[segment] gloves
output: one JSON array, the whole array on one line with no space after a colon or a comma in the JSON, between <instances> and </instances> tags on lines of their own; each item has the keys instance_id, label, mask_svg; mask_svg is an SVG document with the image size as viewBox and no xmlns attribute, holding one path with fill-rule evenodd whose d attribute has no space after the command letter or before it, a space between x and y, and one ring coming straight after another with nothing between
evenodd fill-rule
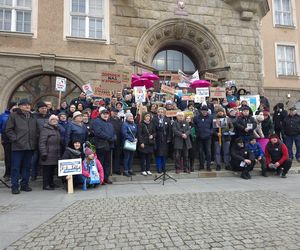
<instances>
[{"instance_id":1,"label":"gloves","mask_svg":"<svg viewBox=\"0 0 300 250\"><path fill-rule=\"evenodd\" d=\"M46 161L47 157L47 155L42 155L41 158L42 161Z\"/></svg>"}]
</instances>

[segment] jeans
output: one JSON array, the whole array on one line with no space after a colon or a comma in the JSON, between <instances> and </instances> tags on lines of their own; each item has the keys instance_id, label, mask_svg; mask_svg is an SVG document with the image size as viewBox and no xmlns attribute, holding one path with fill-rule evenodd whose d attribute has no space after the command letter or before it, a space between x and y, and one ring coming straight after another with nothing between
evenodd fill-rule
<instances>
[{"instance_id":1,"label":"jeans","mask_svg":"<svg viewBox=\"0 0 300 250\"><path fill-rule=\"evenodd\" d=\"M134 151L125 150L124 148L124 172L132 171L132 165L134 153Z\"/></svg>"},{"instance_id":2,"label":"jeans","mask_svg":"<svg viewBox=\"0 0 300 250\"><path fill-rule=\"evenodd\" d=\"M206 159L206 166L209 167L211 162L211 138L203 139L199 138L198 140L199 144L199 156L200 166L201 168L204 167L205 161ZM204 155L205 153L205 157Z\"/></svg>"},{"instance_id":3,"label":"jeans","mask_svg":"<svg viewBox=\"0 0 300 250\"><path fill-rule=\"evenodd\" d=\"M167 157L163 156L156 156L156 164L157 172L165 172L166 170L165 166L166 164L166 160L165 158Z\"/></svg>"},{"instance_id":4,"label":"jeans","mask_svg":"<svg viewBox=\"0 0 300 250\"><path fill-rule=\"evenodd\" d=\"M215 141L214 146L215 144L215 160L217 165L221 165L221 147L223 150L223 157L225 166L230 166L230 161L231 157L230 152L230 141L227 141L223 140L221 146L218 141Z\"/></svg>"},{"instance_id":5,"label":"jeans","mask_svg":"<svg viewBox=\"0 0 300 250\"><path fill-rule=\"evenodd\" d=\"M20 173L21 171L21 175L22 179L20 183L22 187L24 187L28 186L30 174L30 169L34 150L24 150L22 151L12 151L11 172L11 179L12 189L18 189L19 187L19 179Z\"/></svg>"},{"instance_id":6,"label":"jeans","mask_svg":"<svg viewBox=\"0 0 300 250\"><path fill-rule=\"evenodd\" d=\"M103 167L104 173L104 180L108 180L109 178L111 166L111 151L109 150L96 149L96 152L97 156L101 163Z\"/></svg>"},{"instance_id":7,"label":"jeans","mask_svg":"<svg viewBox=\"0 0 300 250\"><path fill-rule=\"evenodd\" d=\"M189 169L189 164L188 153L188 149L186 148L182 149L177 149L173 150L175 151L175 169L178 170L181 168L181 158L183 158L183 166L185 170L188 169Z\"/></svg>"},{"instance_id":8,"label":"jeans","mask_svg":"<svg viewBox=\"0 0 300 250\"><path fill-rule=\"evenodd\" d=\"M150 171L150 165L151 161L152 153L146 153L140 152L140 160L141 172L148 171Z\"/></svg>"},{"instance_id":9,"label":"jeans","mask_svg":"<svg viewBox=\"0 0 300 250\"><path fill-rule=\"evenodd\" d=\"M289 157L289 158L293 160L293 143L295 143L296 147L296 159L300 159L300 135L296 136L285 136L284 138L284 142L286 145L288 149Z\"/></svg>"},{"instance_id":10,"label":"jeans","mask_svg":"<svg viewBox=\"0 0 300 250\"><path fill-rule=\"evenodd\" d=\"M11 173L11 156L12 152L11 149L11 144L9 143L2 143L4 151L4 156L5 168L5 172L4 177L10 177Z\"/></svg>"}]
</instances>

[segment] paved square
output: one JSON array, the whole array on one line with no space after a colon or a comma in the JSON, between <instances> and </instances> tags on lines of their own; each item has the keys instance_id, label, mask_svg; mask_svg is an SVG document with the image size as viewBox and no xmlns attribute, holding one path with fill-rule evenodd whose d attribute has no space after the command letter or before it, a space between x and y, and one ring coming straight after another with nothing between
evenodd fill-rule
<instances>
[{"instance_id":1,"label":"paved square","mask_svg":"<svg viewBox=\"0 0 300 250\"><path fill-rule=\"evenodd\" d=\"M300 249L300 205L281 194L270 191L236 191L234 192L225 192L181 194L150 196L112 198L78 201L7 248L8 249L126 249Z\"/></svg>"}]
</instances>

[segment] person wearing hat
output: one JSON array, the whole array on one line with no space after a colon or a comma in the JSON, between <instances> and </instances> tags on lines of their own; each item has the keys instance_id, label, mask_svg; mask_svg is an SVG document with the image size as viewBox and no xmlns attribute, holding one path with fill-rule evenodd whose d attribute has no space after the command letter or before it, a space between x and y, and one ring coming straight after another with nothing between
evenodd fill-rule
<instances>
[{"instance_id":1,"label":"person wearing hat","mask_svg":"<svg viewBox=\"0 0 300 250\"><path fill-rule=\"evenodd\" d=\"M109 119L109 121L112 125L115 131L116 137L116 139L113 144L112 155L113 156L112 159L113 173L119 175L121 175L121 166L120 161L122 150L122 141L121 136L122 138L121 131L123 122L122 121L118 116L119 111L117 108L113 107L112 107L111 111L111 115Z\"/></svg>"},{"instance_id":2,"label":"person wearing hat","mask_svg":"<svg viewBox=\"0 0 300 250\"><path fill-rule=\"evenodd\" d=\"M100 113L98 118L93 121L92 126L92 131L94 132L96 152L99 159L103 167L104 171L104 183L108 184L112 184L111 179L110 181L109 177L111 170L111 151L116 140L117 139L115 131L113 125L108 121L109 117L109 112L106 108L102 107L99 110Z\"/></svg>"},{"instance_id":3,"label":"person wearing hat","mask_svg":"<svg viewBox=\"0 0 300 250\"><path fill-rule=\"evenodd\" d=\"M69 122L67 118L67 114L64 112L60 112L58 115L59 120L58 122L58 126L60 133L61 139L61 143L62 153L63 153L66 147L66 143L65 145L66 139L66 132L69 125Z\"/></svg>"},{"instance_id":4,"label":"person wearing hat","mask_svg":"<svg viewBox=\"0 0 300 250\"><path fill-rule=\"evenodd\" d=\"M246 179L251 179L250 171L252 171L254 167L255 163L255 157L253 153L247 148L246 149L245 144L242 139L243 138L237 138L231 149L231 166L233 171L241 171L241 178Z\"/></svg>"},{"instance_id":5,"label":"person wearing hat","mask_svg":"<svg viewBox=\"0 0 300 250\"><path fill-rule=\"evenodd\" d=\"M28 99L21 99L18 104L18 110L10 115L6 125L5 132L12 146L12 157L11 174L12 194L20 194L19 185L19 181L20 173L21 171L21 191L29 192L33 190L29 186L30 169L31 161L34 152L37 148L37 133L38 131L36 119L34 117L31 112L31 104Z\"/></svg>"},{"instance_id":6,"label":"person wearing hat","mask_svg":"<svg viewBox=\"0 0 300 250\"><path fill-rule=\"evenodd\" d=\"M86 142L88 137L88 132L87 128L83 122L83 117L81 112L80 111L76 111L73 113L73 117L69 124L69 125L67 128L65 141L65 145L68 146L72 142L73 138L78 138L82 144Z\"/></svg>"},{"instance_id":7,"label":"person wearing hat","mask_svg":"<svg viewBox=\"0 0 300 250\"><path fill-rule=\"evenodd\" d=\"M246 143L250 142L249 141L250 136L253 136L253 131L256 129L257 125L255 118L250 115L250 107L246 106L243 106L241 109L241 116L239 117L238 118L236 122L236 128L237 136L241 138Z\"/></svg>"},{"instance_id":8,"label":"person wearing hat","mask_svg":"<svg viewBox=\"0 0 300 250\"><path fill-rule=\"evenodd\" d=\"M208 108L206 105L202 105L201 109L200 110L200 114L194 118L195 129L196 129L197 140L199 143L199 161L200 163L199 170L204 169L205 161L206 159L206 167L207 171L211 171L211 166L210 168L211 160L211 140L213 132L213 118L208 112Z\"/></svg>"},{"instance_id":9,"label":"person wearing hat","mask_svg":"<svg viewBox=\"0 0 300 250\"><path fill-rule=\"evenodd\" d=\"M54 190L55 186L53 178L54 176L54 171L57 166L58 161L61 157L61 138L58 126L59 117L52 115L49 118L48 123L45 124L41 130L39 140L39 151L40 159L39 163L43 168L43 190Z\"/></svg>"},{"instance_id":10,"label":"person wearing hat","mask_svg":"<svg viewBox=\"0 0 300 250\"><path fill-rule=\"evenodd\" d=\"M14 102L13 102L9 104L7 108L0 116L0 124L1 144L2 144L4 151L4 158L5 168L5 172L3 177L5 181L9 181L10 180L11 164L11 143L5 132L5 127L11 113L16 111L17 107L16 103Z\"/></svg>"},{"instance_id":11,"label":"person wearing hat","mask_svg":"<svg viewBox=\"0 0 300 250\"><path fill-rule=\"evenodd\" d=\"M288 113L285 109L283 103L278 103L274 106L273 111L274 111L273 115L273 119L274 129L275 132L281 140L283 137L283 131L282 124L285 118L287 117Z\"/></svg>"},{"instance_id":12,"label":"person wearing hat","mask_svg":"<svg viewBox=\"0 0 300 250\"><path fill-rule=\"evenodd\" d=\"M278 136L279 135L274 134L269 137L270 140L266 146L265 152L266 160L267 171L275 171L276 175L281 175L282 178L286 178L286 174L287 174L292 165L292 161L289 157L288 153L288 149L284 143L282 143Z\"/></svg>"},{"instance_id":13,"label":"person wearing hat","mask_svg":"<svg viewBox=\"0 0 300 250\"><path fill-rule=\"evenodd\" d=\"M79 96L79 97L73 99L70 103L71 106L72 104L76 106L80 103L83 105L83 109L90 108L91 104L87 99L86 96L85 92L81 92Z\"/></svg>"},{"instance_id":14,"label":"person wearing hat","mask_svg":"<svg viewBox=\"0 0 300 250\"><path fill-rule=\"evenodd\" d=\"M300 164L300 115L297 114L297 110L294 106L289 109L289 113L287 117L282 121L283 135L284 135L283 140L286 145L288 149L289 154L289 158L292 160L294 159L293 144L295 144L296 150L295 158Z\"/></svg>"}]
</instances>

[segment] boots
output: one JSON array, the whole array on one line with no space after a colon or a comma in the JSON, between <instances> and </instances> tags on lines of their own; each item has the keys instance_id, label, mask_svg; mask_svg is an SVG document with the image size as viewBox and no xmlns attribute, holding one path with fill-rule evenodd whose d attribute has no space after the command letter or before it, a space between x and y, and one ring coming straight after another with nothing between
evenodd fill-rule
<instances>
[{"instance_id":1,"label":"boots","mask_svg":"<svg viewBox=\"0 0 300 250\"><path fill-rule=\"evenodd\" d=\"M262 176L267 177L268 177L266 169L263 169L262 172Z\"/></svg>"}]
</instances>

